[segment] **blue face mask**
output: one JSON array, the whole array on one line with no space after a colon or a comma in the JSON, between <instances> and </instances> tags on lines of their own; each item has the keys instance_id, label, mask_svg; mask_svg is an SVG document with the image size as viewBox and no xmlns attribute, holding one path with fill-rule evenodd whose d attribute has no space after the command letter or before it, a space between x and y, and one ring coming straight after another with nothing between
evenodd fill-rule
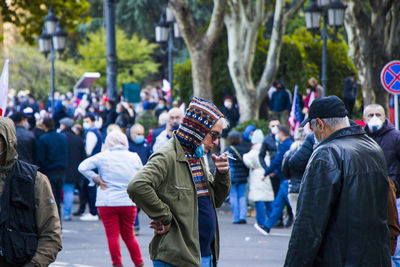
<instances>
[{"instance_id":1,"label":"blue face mask","mask_svg":"<svg viewBox=\"0 0 400 267\"><path fill-rule=\"evenodd\" d=\"M204 156L204 144L201 144L197 149L196 147L195 153L197 158L200 158Z\"/></svg>"},{"instance_id":2,"label":"blue face mask","mask_svg":"<svg viewBox=\"0 0 400 267\"><path fill-rule=\"evenodd\" d=\"M172 125L171 130L174 131L178 130L179 126L179 124L175 124L177 125Z\"/></svg>"},{"instance_id":3,"label":"blue face mask","mask_svg":"<svg viewBox=\"0 0 400 267\"><path fill-rule=\"evenodd\" d=\"M318 140L315 135L314 133L314 147L318 146L320 142Z\"/></svg>"},{"instance_id":4,"label":"blue face mask","mask_svg":"<svg viewBox=\"0 0 400 267\"><path fill-rule=\"evenodd\" d=\"M138 135L134 138L136 139L134 140L136 144L140 144L144 142L144 136L140 135Z\"/></svg>"}]
</instances>

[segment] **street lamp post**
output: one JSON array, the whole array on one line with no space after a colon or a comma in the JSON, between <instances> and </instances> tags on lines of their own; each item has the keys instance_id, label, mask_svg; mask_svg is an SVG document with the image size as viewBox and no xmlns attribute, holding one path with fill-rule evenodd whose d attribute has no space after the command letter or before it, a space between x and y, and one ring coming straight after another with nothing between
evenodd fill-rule
<instances>
[{"instance_id":1,"label":"street lamp post","mask_svg":"<svg viewBox=\"0 0 400 267\"><path fill-rule=\"evenodd\" d=\"M156 42L161 43L161 45L168 45L166 50L160 49L164 53L168 53L168 80L170 85L171 91L170 106L172 106L173 100L173 70L172 53L177 50L174 46L173 42L175 38L181 38L179 28L176 22L173 14L171 10L167 7L165 11L160 15L160 20L155 29Z\"/></svg>"},{"instance_id":2,"label":"street lamp post","mask_svg":"<svg viewBox=\"0 0 400 267\"><path fill-rule=\"evenodd\" d=\"M321 34L321 38L323 42L322 51L322 73L321 78L323 90L323 96L326 96L327 92L327 59L326 57L327 53L327 49L328 29L327 27L328 23L331 27L335 27L336 31L344 25L344 17L346 6L339 0L318 0L318 5L315 0L311 0L308 6L305 10L305 16L306 28L314 33L320 29L320 23L321 15L323 18L323 26Z\"/></svg>"},{"instance_id":3,"label":"street lamp post","mask_svg":"<svg viewBox=\"0 0 400 267\"><path fill-rule=\"evenodd\" d=\"M42 33L39 37L39 46L40 52L44 54L46 58L49 52L50 53L51 69L51 107L53 117L54 115L54 107L55 101L54 97L55 89L55 71L54 64L56 57L55 52L57 51L61 54L65 48L66 44L66 33L63 32L61 23L58 18L54 16L52 7L50 8L47 16L44 21L44 25Z\"/></svg>"}]
</instances>

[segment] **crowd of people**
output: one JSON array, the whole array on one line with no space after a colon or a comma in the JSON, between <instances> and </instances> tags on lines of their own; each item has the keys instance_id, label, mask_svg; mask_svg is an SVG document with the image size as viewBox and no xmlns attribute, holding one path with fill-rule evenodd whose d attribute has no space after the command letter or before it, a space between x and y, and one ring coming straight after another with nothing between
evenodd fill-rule
<instances>
[{"instance_id":1,"label":"crowd of people","mask_svg":"<svg viewBox=\"0 0 400 267\"><path fill-rule=\"evenodd\" d=\"M219 233L216 209L226 202L230 204L233 224L248 224L250 202L254 208L256 218L255 231L268 236L274 227L288 227L294 225L284 266L344 266L352 264L366 266L390 266L390 257L400 267L400 247L396 245L400 230L398 221L400 169L400 133L389 121L382 106L373 104L364 108L362 127L349 119L357 92L354 75L345 81L345 87L353 93L343 95L344 101L335 96L322 97L322 90L315 79L310 78L306 96L301 97L303 120L301 127L292 128L287 124L292 97L282 81L276 81L268 92L270 111L267 130L249 124L242 133L234 130L241 117L233 95L225 95L222 107L218 108L210 101L194 97L186 109L176 103L168 108L168 98L159 87L142 90L140 105L125 102L123 97L113 101L96 93L75 96L71 94L55 95L54 112L50 112L51 102L45 106L29 95L16 97L11 101L5 118L0 118L0 195L11 195L10 202L1 197L2 207L13 206L10 211L32 219L28 226L11 216L3 218L15 232L35 233L35 239L28 235L18 239L9 234L10 244L22 247L29 252L16 255L0 241L0 252L9 253L7 258L0 255L1 266L12 266L28 262L35 266L44 266L53 261L61 246L62 222L77 216L83 221L103 221L113 266L122 266L119 236L125 242L135 266L143 266L143 259L136 236L140 229L138 214L141 208L151 220L150 226L156 232L150 245L150 254L154 266L216 266L219 256ZM150 129L138 122L158 120L158 127ZM72 211L75 193L79 194L78 210ZM19 240L33 242L30 251Z\"/></svg>"}]
</instances>

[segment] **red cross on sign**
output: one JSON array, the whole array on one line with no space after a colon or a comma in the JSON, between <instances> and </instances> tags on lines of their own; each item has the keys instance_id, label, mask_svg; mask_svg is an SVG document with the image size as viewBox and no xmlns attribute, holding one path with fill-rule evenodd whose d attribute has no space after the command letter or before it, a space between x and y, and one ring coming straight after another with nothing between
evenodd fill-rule
<instances>
[{"instance_id":1,"label":"red cross on sign","mask_svg":"<svg viewBox=\"0 0 400 267\"><path fill-rule=\"evenodd\" d=\"M385 90L392 94L400 94L400 60L394 60L396 61L392 61L385 65L381 72L381 83Z\"/></svg>"}]
</instances>

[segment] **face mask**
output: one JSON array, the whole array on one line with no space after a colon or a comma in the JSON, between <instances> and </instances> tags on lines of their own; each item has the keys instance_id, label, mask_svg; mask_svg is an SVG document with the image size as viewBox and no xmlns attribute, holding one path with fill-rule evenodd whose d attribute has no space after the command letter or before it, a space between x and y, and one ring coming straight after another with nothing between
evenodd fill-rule
<instances>
[{"instance_id":1,"label":"face mask","mask_svg":"<svg viewBox=\"0 0 400 267\"><path fill-rule=\"evenodd\" d=\"M224 106L229 109L232 108L232 102L230 101L224 101Z\"/></svg>"},{"instance_id":2,"label":"face mask","mask_svg":"<svg viewBox=\"0 0 400 267\"><path fill-rule=\"evenodd\" d=\"M25 127L25 129L29 130L30 129L30 125L29 122L26 122Z\"/></svg>"},{"instance_id":3,"label":"face mask","mask_svg":"<svg viewBox=\"0 0 400 267\"><path fill-rule=\"evenodd\" d=\"M178 130L179 126L179 124L175 124L177 125L172 125L171 130L174 131Z\"/></svg>"},{"instance_id":4,"label":"face mask","mask_svg":"<svg viewBox=\"0 0 400 267\"><path fill-rule=\"evenodd\" d=\"M318 140L315 135L314 133L314 147L318 146L320 142Z\"/></svg>"},{"instance_id":5,"label":"face mask","mask_svg":"<svg viewBox=\"0 0 400 267\"><path fill-rule=\"evenodd\" d=\"M271 128L271 133L276 136L278 132L278 126L275 126Z\"/></svg>"},{"instance_id":6,"label":"face mask","mask_svg":"<svg viewBox=\"0 0 400 267\"><path fill-rule=\"evenodd\" d=\"M204 144L201 144L197 149L196 147L195 153L197 158L200 158L204 156Z\"/></svg>"},{"instance_id":7,"label":"face mask","mask_svg":"<svg viewBox=\"0 0 400 267\"><path fill-rule=\"evenodd\" d=\"M163 109L165 106L163 104L159 104L159 109Z\"/></svg>"},{"instance_id":8,"label":"face mask","mask_svg":"<svg viewBox=\"0 0 400 267\"><path fill-rule=\"evenodd\" d=\"M306 89L306 93L307 95L311 92L310 89Z\"/></svg>"},{"instance_id":9,"label":"face mask","mask_svg":"<svg viewBox=\"0 0 400 267\"><path fill-rule=\"evenodd\" d=\"M120 111L120 110L117 109L116 112L118 114L122 113Z\"/></svg>"},{"instance_id":10,"label":"face mask","mask_svg":"<svg viewBox=\"0 0 400 267\"><path fill-rule=\"evenodd\" d=\"M380 129L383 125L383 121L377 117L375 116L373 116L368 122L368 124L367 124L369 128L372 132L374 132Z\"/></svg>"},{"instance_id":11,"label":"face mask","mask_svg":"<svg viewBox=\"0 0 400 267\"><path fill-rule=\"evenodd\" d=\"M137 135L135 138L135 143L138 144L142 144L144 141L144 136L142 135Z\"/></svg>"},{"instance_id":12,"label":"face mask","mask_svg":"<svg viewBox=\"0 0 400 267\"><path fill-rule=\"evenodd\" d=\"M105 109L105 107L103 106L101 106L99 107L100 111L104 111Z\"/></svg>"},{"instance_id":13,"label":"face mask","mask_svg":"<svg viewBox=\"0 0 400 267\"><path fill-rule=\"evenodd\" d=\"M87 130L91 128L91 124L86 122L86 124L84 121L83 126L83 127L86 131Z\"/></svg>"}]
</instances>

